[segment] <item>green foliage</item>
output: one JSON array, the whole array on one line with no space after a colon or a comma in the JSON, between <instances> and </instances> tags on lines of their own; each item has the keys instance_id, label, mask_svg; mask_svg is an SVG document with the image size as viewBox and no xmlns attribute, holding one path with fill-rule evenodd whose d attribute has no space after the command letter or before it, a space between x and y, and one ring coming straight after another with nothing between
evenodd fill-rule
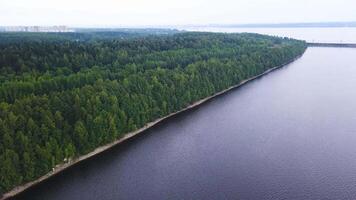
<instances>
[{"instance_id":1,"label":"green foliage","mask_svg":"<svg viewBox=\"0 0 356 200\"><path fill-rule=\"evenodd\" d=\"M254 34L183 33L165 36L150 36L116 40L100 39L85 41L73 41L62 37L37 40L30 37L25 40L14 39L0 44L0 191L7 191L16 186L35 179L47 173L57 165L89 152L100 146L118 139L126 133L137 129L158 118L179 110L194 102L227 88L253 76L260 74L273 67L278 66L290 61L303 53L306 47L305 42L284 38L272 37Z\"/></svg>"}]
</instances>

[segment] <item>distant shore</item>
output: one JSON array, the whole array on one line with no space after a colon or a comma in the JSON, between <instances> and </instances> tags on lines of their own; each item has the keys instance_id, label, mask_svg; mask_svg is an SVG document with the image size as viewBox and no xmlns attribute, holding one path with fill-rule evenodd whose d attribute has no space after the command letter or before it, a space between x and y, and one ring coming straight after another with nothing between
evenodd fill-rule
<instances>
[{"instance_id":1,"label":"distant shore","mask_svg":"<svg viewBox=\"0 0 356 200\"><path fill-rule=\"evenodd\" d=\"M341 43L343 42L337 43L327 43L313 42L309 42L306 44L310 47L331 47L348 48L356 48L356 43Z\"/></svg>"},{"instance_id":2,"label":"distant shore","mask_svg":"<svg viewBox=\"0 0 356 200\"><path fill-rule=\"evenodd\" d=\"M260 74L250 78L242 81L238 84L230 87L226 89L207 97L195 102L192 104L176 112L170 114L164 117L160 118L148 123L143 127L132 132L127 133L121 138L115 141L105 145L97 148L93 151L85 155L80 156L69 161L69 162L57 165L52 171L43 176L42 176L35 180L14 188L8 192L3 194L0 198L0 200L4 200L13 197L30 188L46 180L51 177L56 175L72 166L77 164L82 161L92 157L101 153L133 137L158 124L162 121L178 114L186 111L196 107L213 98L223 94L231 90L239 87L249 82L265 75L277 69L285 66L291 63L300 58L304 54L302 54L288 62L276 67L271 68Z\"/></svg>"}]
</instances>

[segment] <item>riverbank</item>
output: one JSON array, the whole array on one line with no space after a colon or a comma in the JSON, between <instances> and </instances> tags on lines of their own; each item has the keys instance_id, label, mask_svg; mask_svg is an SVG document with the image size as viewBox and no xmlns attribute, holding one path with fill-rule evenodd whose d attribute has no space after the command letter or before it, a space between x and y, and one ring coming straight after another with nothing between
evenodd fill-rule
<instances>
[{"instance_id":1,"label":"riverbank","mask_svg":"<svg viewBox=\"0 0 356 200\"><path fill-rule=\"evenodd\" d=\"M245 80L236 85L230 87L226 89L215 94L200 100L179 111L170 114L164 117L158 119L145 125L145 126L135 131L128 133L123 137L114 142L108 144L104 146L98 148L88 154L79 157L67 163L62 164L58 166L51 172L43 176L36 180L15 188L9 192L5 194L1 199L6 199L12 197L41 182L49 178L82 161L94 156L111 148L112 147L121 143L148 129L153 126L168 118L198 106L211 99L215 97L225 93L233 89L241 86L255 79L265 75L292 62L299 58L299 56L294 59L282 65L269 69L262 73L258 75Z\"/></svg>"}]
</instances>

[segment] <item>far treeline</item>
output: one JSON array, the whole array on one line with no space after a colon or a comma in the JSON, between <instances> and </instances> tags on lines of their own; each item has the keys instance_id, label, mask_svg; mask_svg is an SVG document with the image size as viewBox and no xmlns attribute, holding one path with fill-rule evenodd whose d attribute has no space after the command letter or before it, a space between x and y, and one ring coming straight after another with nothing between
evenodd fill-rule
<instances>
[{"instance_id":1,"label":"far treeline","mask_svg":"<svg viewBox=\"0 0 356 200\"><path fill-rule=\"evenodd\" d=\"M269 69L286 63L303 54L306 48L306 42L285 38L273 37L255 34L235 34L186 32L166 35L155 35L114 39L103 39L98 36L94 39L82 41L67 39L65 35L58 34L58 40L51 35L47 40L45 35L39 41L38 36L14 37L0 37L0 194L8 191L17 186L33 180L51 171L55 166L92 151L96 148L116 140L131 131L135 130L156 119L184 108L196 101L228 88Z\"/></svg>"}]
</instances>

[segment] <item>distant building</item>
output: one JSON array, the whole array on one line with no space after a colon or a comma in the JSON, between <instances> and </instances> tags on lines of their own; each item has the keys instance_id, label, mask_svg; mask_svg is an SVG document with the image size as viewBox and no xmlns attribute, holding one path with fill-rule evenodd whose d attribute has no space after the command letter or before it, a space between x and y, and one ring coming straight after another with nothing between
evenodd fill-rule
<instances>
[{"instance_id":1,"label":"distant building","mask_svg":"<svg viewBox=\"0 0 356 200\"><path fill-rule=\"evenodd\" d=\"M66 26L3 26L5 27L0 27L0 31L11 32L74 32L74 30L69 28Z\"/></svg>"}]
</instances>

